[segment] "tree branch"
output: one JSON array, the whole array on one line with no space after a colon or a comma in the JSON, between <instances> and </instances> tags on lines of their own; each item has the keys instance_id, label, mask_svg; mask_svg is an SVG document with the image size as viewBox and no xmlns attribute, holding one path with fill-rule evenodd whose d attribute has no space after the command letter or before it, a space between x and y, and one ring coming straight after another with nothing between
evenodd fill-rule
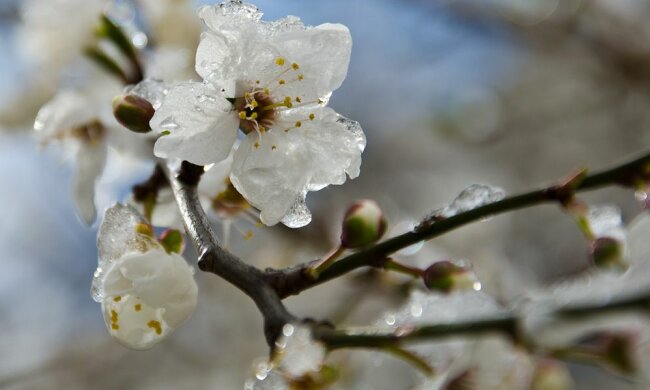
<instances>
[{"instance_id":1,"label":"tree branch","mask_svg":"<svg viewBox=\"0 0 650 390\"><path fill-rule=\"evenodd\" d=\"M264 318L264 327L267 342L272 348L284 324L296 320L286 309L277 293L266 280L262 271L246 263L221 247L201 206L198 198L197 185L203 172L203 168L183 161L180 171L177 175L165 168L172 189L186 228L186 232L191 239L198 254L198 266L202 271L214 273L232 284L248 295L254 301Z\"/></svg>"},{"instance_id":2,"label":"tree branch","mask_svg":"<svg viewBox=\"0 0 650 390\"><path fill-rule=\"evenodd\" d=\"M351 348L383 348L400 346L406 343L460 336L475 336L492 333L506 335L515 342L533 348L523 331L522 326L524 319L522 315L516 312L494 314L493 316L468 321L426 325L398 327L394 332L377 332L341 330L336 330L325 327L315 329L314 337L325 343L330 349ZM575 304L567 307L560 307L547 314L560 320L577 320L588 321L591 317L609 313L627 311L642 310L647 312L650 308L650 290L634 295L622 297L605 302Z\"/></svg>"},{"instance_id":3,"label":"tree branch","mask_svg":"<svg viewBox=\"0 0 650 390\"><path fill-rule=\"evenodd\" d=\"M445 218L426 219L414 230L392 238L370 247L342 258L320 273L316 279L307 274L310 266L317 263L316 261L285 269L268 269L265 276L281 297L296 295L303 291L362 267L381 267L386 257L399 250L424 240L430 240L462 226L499 214L523 208L551 202L564 202L575 193L612 185L632 186L641 181L647 181L650 176L650 152L634 160L596 174L589 175L577 182L558 184L526 193L514 196Z\"/></svg>"}]
</instances>

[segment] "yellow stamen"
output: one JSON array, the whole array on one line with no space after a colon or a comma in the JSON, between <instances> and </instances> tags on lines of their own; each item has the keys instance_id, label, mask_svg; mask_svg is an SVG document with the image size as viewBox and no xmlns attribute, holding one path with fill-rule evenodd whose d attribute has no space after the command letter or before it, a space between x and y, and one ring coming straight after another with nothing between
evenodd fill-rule
<instances>
[{"instance_id":1,"label":"yellow stamen","mask_svg":"<svg viewBox=\"0 0 650 390\"><path fill-rule=\"evenodd\" d=\"M277 146L276 145L272 145L271 149L274 150L278 149L277 148Z\"/></svg>"},{"instance_id":2,"label":"yellow stamen","mask_svg":"<svg viewBox=\"0 0 650 390\"><path fill-rule=\"evenodd\" d=\"M278 82L279 85L283 85L287 82L283 79L280 79Z\"/></svg>"},{"instance_id":3,"label":"yellow stamen","mask_svg":"<svg viewBox=\"0 0 650 390\"><path fill-rule=\"evenodd\" d=\"M297 103L301 103L302 101L300 97L296 97L295 100Z\"/></svg>"},{"instance_id":4,"label":"yellow stamen","mask_svg":"<svg viewBox=\"0 0 650 390\"><path fill-rule=\"evenodd\" d=\"M315 114L311 113L309 115L309 119L312 120L316 119L315 118Z\"/></svg>"},{"instance_id":5,"label":"yellow stamen","mask_svg":"<svg viewBox=\"0 0 650 390\"><path fill-rule=\"evenodd\" d=\"M258 113L257 112L253 112L249 118L250 119L254 120L257 119L258 115Z\"/></svg>"},{"instance_id":6,"label":"yellow stamen","mask_svg":"<svg viewBox=\"0 0 650 390\"><path fill-rule=\"evenodd\" d=\"M248 230L245 235L244 238L246 240L250 240L253 236L254 235L252 231L250 230Z\"/></svg>"},{"instance_id":7,"label":"yellow stamen","mask_svg":"<svg viewBox=\"0 0 650 390\"><path fill-rule=\"evenodd\" d=\"M253 99L250 104L251 107L254 108L258 107L258 103L257 101Z\"/></svg>"},{"instance_id":8,"label":"yellow stamen","mask_svg":"<svg viewBox=\"0 0 650 390\"><path fill-rule=\"evenodd\" d=\"M154 320L150 320L147 324L148 327L154 329L156 333L156 334L160 335L162 332L161 322Z\"/></svg>"},{"instance_id":9,"label":"yellow stamen","mask_svg":"<svg viewBox=\"0 0 650 390\"><path fill-rule=\"evenodd\" d=\"M301 127L302 124L301 121L297 121L295 124L295 128L296 126L297 128Z\"/></svg>"},{"instance_id":10,"label":"yellow stamen","mask_svg":"<svg viewBox=\"0 0 650 390\"><path fill-rule=\"evenodd\" d=\"M294 64L293 62L292 67L294 70L298 70L300 68L299 64L295 63Z\"/></svg>"},{"instance_id":11,"label":"yellow stamen","mask_svg":"<svg viewBox=\"0 0 650 390\"><path fill-rule=\"evenodd\" d=\"M121 296L117 296L112 299L116 302L120 302L121 300Z\"/></svg>"},{"instance_id":12,"label":"yellow stamen","mask_svg":"<svg viewBox=\"0 0 650 390\"><path fill-rule=\"evenodd\" d=\"M142 308L141 304L135 304L134 306L134 310L137 312L141 311L142 309Z\"/></svg>"},{"instance_id":13,"label":"yellow stamen","mask_svg":"<svg viewBox=\"0 0 650 390\"><path fill-rule=\"evenodd\" d=\"M255 148L259 148L260 145L259 142L255 142L254 146Z\"/></svg>"},{"instance_id":14,"label":"yellow stamen","mask_svg":"<svg viewBox=\"0 0 650 390\"><path fill-rule=\"evenodd\" d=\"M301 81L304 79L304 75L303 74L299 74L301 75L298 75L298 80Z\"/></svg>"},{"instance_id":15,"label":"yellow stamen","mask_svg":"<svg viewBox=\"0 0 650 390\"><path fill-rule=\"evenodd\" d=\"M119 325L115 323L113 323L112 325L111 323L111 328L114 330L119 330Z\"/></svg>"},{"instance_id":16,"label":"yellow stamen","mask_svg":"<svg viewBox=\"0 0 650 390\"><path fill-rule=\"evenodd\" d=\"M275 63L279 66L283 66L285 63L285 59L282 57L278 57L275 61Z\"/></svg>"},{"instance_id":17,"label":"yellow stamen","mask_svg":"<svg viewBox=\"0 0 650 390\"><path fill-rule=\"evenodd\" d=\"M117 322L118 320L118 314L115 310L111 310L111 322Z\"/></svg>"},{"instance_id":18,"label":"yellow stamen","mask_svg":"<svg viewBox=\"0 0 650 390\"><path fill-rule=\"evenodd\" d=\"M246 112L244 111L240 111L239 114L239 118L243 120L246 119Z\"/></svg>"}]
</instances>

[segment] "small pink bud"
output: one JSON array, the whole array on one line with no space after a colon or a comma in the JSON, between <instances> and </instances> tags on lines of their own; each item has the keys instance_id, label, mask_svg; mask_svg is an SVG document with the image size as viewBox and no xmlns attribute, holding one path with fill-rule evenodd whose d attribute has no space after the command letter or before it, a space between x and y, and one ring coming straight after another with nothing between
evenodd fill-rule
<instances>
[{"instance_id":1,"label":"small pink bud","mask_svg":"<svg viewBox=\"0 0 650 390\"><path fill-rule=\"evenodd\" d=\"M155 112L153 107L150 102L143 98L136 95L119 95L114 98L112 103L114 115L118 122L128 129L137 133L146 133L152 130L149 123Z\"/></svg>"},{"instance_id":2,"label":"small pink bud","mask_svg":"<svg viewBox=\"0 0 650 390\"><path fill-rule=\"evenodd\" d=\"M379 240L386 231L387 223L382 211L377 203L371 200L359 200L352 205L347 211L344 217L342 234L341 235L341 244L344 248L353 249L361 248L369 245Z\"/></svg>"},{"instance_id":3,"label":"small pink bud","mask_svg":"<svg viewBox=\"0 0 650 390\"><path fill-rule=\"evenodd\" d=\"M426 269L423 274L423 280L427 288L431 290L445 293L449 293L454 290L459 290L480 289L480 284L476 279L473 273L469 269L455 264L449 261L441 261L433 264Z\"/></svg>"}]
</instances>

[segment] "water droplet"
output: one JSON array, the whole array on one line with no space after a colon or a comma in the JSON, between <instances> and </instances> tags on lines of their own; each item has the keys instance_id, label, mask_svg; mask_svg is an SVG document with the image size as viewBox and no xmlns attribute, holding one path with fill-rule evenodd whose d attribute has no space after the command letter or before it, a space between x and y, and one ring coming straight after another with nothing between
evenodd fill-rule
<instances>
[{"instance_id":1,"label":"water droplet","mask_svg":"<svg viewBox=\"0 0 650 390\"><path fill-rule=\"evenodd\" d=\"M140 31L134 33L131 38L132 43L136 48L141 49L142 49L146 47L148 43L148 38L146 34Z\"/></svg>"},{"instance_id":2,"label":"water droplet","mask_svg":"<svg viewBox=\"0 0 650 390\"><path fill-rule=\"evenodd\" d=\"M210 102L215 102L216 100L216 98L212 96L206 94L202 94L197 97L197 99L199 103Z\"/></svg>"},{"instance_id":3,"label":"water droplet","mask_svg":"<svg viewBox=\"0 0 650 390\"><path fill-rule=\"evenodd\" d=\"M480 291L482 289L482 285L479 281L475 281L473 285L473 289L476 291Z\"/></svg>"},{"instance_id":4,"label":"water droplet","mask_svg":"<svg viewBox=\"0 0 650 390\"><path fill-rule=\"evenodd\" d=\"M410 312L413 317L419 317L421 316L423 312L423 308L420 304L416 303L413 303L410 308Z\"/></svg>"},{"instance_id":5,"label":"water droplet","mask_svg":"<svg viewBox=\"0 0 650 390\"><path fill-rule=\"evenodd\" d=\"M391 314L386 314L385 317L385 321L387 325L392 326L396 323L396 319L395 315Z\"/></svg>"},{"instance_id":6,"label":"water droplet","mask_svg":"<svg viewBox=\"0 0 650 390\"><path fill-rule=\"evenodd\" d=\"M287 337L289 337L293 335L294 331L294 326L290 324L285 324L282 330L283 335Z\"/></svg>"},{"instance_id":7,"label":"water droplet","mask_svg":"<svg viewBox=\"0 0 650 390\"><path fill-rule=\"evenodd\" d=\"M167 119L161 122L160 127L165 130L174 130L179 128L179 125L175 122L173 118L167 118Z\"/></svg>"}]
</instances>

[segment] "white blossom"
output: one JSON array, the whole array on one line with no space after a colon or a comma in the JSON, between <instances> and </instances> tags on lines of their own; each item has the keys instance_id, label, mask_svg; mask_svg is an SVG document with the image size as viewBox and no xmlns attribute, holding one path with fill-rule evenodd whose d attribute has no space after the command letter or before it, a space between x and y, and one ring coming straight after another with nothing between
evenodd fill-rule
<instances>
[{"instance_id":1,"label":"white blossom","mask_svg":"<svg viewBox=\"0 0 650 390\"><path fill-rule=\"evenodd\" d=\"M293 378L299 378L311 372L320 371L327 352L324 344L313 339L311 329L307 326L299 324L286 324L282 330L282 334L276 343L280 370Z\"/></svg>"},{"instance_id":2,"label":"white blossom","mask_svg":"<svg viewBox=\"0 0 650 390\"><path fill-rule=\"evenodd\" d=\"M331 92L340 86L347 72L351 49L351 37L347 28L339 24L325 24L314 27L304 26L296 16L268 23L260 20L262 13L254 6L237 1L229 1L220 5L203 7L198 13L207 26L197 50L196 71L205 81L180 84L172 88L151 122L152 128L162 134L155 146L155 155L165 158L178 158L202 165L218 162L227 157L240 129L247 135L235 153L231 181L243 196L254 206L261 210L261 221L270 226L281 221L289 227L305 226L312 219L305 205L306 192L345 182L346 174L352 178L358 176L365 138L358 123L342 117L326 106Z\"/></svg>"},{"instance_id":3,"label":"white blossom","mask_svg":"<svg viewBox=\"0 0 650 390\"><path fill-rule=\"evenodd\" d=\"M52 68L59 69L79 58L82 54L84 48L95 39L94 28L99 24L100 16L108 2L104 0L27 0L22 3L21 16L23 23L18 31L21 47L32 60L46 68Z\"/></svg>"},{"instance_id":4,"label":"white blossom","mask_svg":"<svg viewBox=\"0 0 650 390\"><path fill-rule=\"evenodd\" d=\"M75 161L75 172L73 176L72 193L80 217L88 224L94 221L96 214L94 201L96 181L103 171L106 161L108 144L117 150L136 156L146 156L149 149L147 138L130 132L120 126L113 117L110 104L112 97L120 91L119 84L106 80L95 80L92 88L83 90L65 90L60 92L49 102L40 109L34 123L37 138L42 146L54 141L61 143L69 156Z\"/></svg>"},{"instance_id":5,"label":"white blossom","mask_svg":"<svg viewBox=\"0 0 650 390\"><path fill-rule=\"evenodd\" d=\"M98 235L99 258L98 267L93 282L93 298L102 304L102 311L110 334L125 346L135 349L148 349L166 337L190 316L196 307L198 291L193 275L193 270L179 254L166 252L154 238L142 231L146 223L132 208L119 204L107 210Z\"/></svg>"}]
</instances>

